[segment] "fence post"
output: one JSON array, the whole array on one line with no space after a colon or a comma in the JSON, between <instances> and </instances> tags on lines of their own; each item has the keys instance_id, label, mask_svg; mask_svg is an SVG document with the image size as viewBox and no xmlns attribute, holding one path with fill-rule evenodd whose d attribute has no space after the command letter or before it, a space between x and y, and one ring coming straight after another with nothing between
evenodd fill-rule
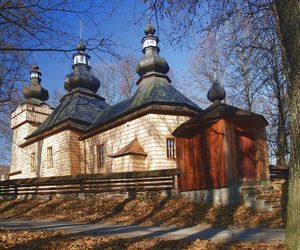
<instances>
[{"instance_id":1,"label":"fence post","mask_svg":"<svg viewBox=\"0 0 300 250\"><path fill-rule=\"evenodd\" d=\"M16 184L15 183L14 190L16 197L18 194L18 188Z\"/></svg>"},{"instance_id":2,"label":"fence post","mask_svg":"<svg viewBox=\"0 0 300 250\"><path fill-rule=\"evenodd\" d=\"M178 176L177 175L173 175L173 187L174 189L178 189Z\"/></svg>"},{"instance_id":3,"label":"fence post","mask_svg":"<svg viewBox=\"0 0 300 250\"><path fill-rule=\"evenodd\" d=\"M85 199L85 195L84 190L83 180L80 180L80 193L78 194L78 198L81 199Z\"/></svg>"}]
</instances>

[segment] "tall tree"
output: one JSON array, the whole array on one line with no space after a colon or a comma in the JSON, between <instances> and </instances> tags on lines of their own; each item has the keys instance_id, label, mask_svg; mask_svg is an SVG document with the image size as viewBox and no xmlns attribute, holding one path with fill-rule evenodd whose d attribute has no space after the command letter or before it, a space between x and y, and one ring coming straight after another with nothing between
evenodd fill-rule
<instances>
[{"instance_id":1,"label":"tall tree","mask_svg":"<svg viewBox=\"0 0 300 250\"><path fill-rule=\"evenodd\" d=\"M120 83L118 71L118 67L114 64L109 64L103 63L99 65L96 65L93 69L93 71L95 75L100 81L100 87L98 91L98 94L106 99L106 102L110 105L112 105L119 101L121 98Z\"/></svg>"},{"instance_id":2,"label":"tall tree","mask_svg":"<svg viewBox=\"0 0 300 250\"><path fill-rule=\"evenodd\" d=\"M137 75L135 68L137 63L137 59L131 55L126 55L116 60L110 64L104 63L97 65L93 70L95 74L100 80L100 84L99 95L103 96L110 105L112 105L121 100L128 98L132 96L136 87Z\"/></svg>"},{"instance_id":3,"label":"tall tree","mask_svg":"<svg viewBox=\"0 0 300 250\"><path fill-rule=\"evenodd\" d=\"M269 28L276 29L278 26L282 45L281 55L282 53L288 88L290 119L290 135L291 145L288 201L287 242L287 249L300 249L300 190L300 127L299 123L300 117L300 104L299 100L300 96L300 32L299 28L300 18L300 2L297 0L267 0L233 1L207 1L209 0L198 1L160 0L153 3L154 9L164 17L169 17L174 28L170 35L171 41L181 41L192 35L199 33L203 34L208 31L217 30L224 27L227 21L236 15L246 15L262 35L266 34ZM252 48L258 47L255 40L248 45ZM274 23L274 6L276 7L277 17ZM271 53L268 49L265 53ZM274 69L279 68L275 65ZM281 118L280 123L284 122Z\"/></svg>"},{"instance_id":4,"label":"tall tree","mask_svg":"<svg viewBox=\"0 0 300 250\"><path fill-rule=\"evenodd\" d=\"M284 57L286 60L289 88L289 94L291 118L291 153L289 175L288 207L287 228L286 240L288 249L300 249L300 189L300 126L299 122L300 118L300 104L299 100L300 96L300 32L299 28L300 18L300 2L297 0L290 0L286 1L282 0L275 0L279 27L281 37Z\"/></svg>"},{"instance_id":5,"label":"tall tree","mask_svg":"<svg viewBox=\"0 0 300 250\"><path fill-rule=\"evenodd\" d=\"M280 42L277 31L276 18L272 1L264 0L242 1L170 1L153 1L156 13L171 19L171 31L168 35L172 41L177 41L185 44L200 37L201 42L196 44L198 48L192 63L193 79L202 85L209 80L207 72L211 71L214 64L206 61L213 61L209 58L218 56L216 61L221 62L220 66L223 71L222 83L225 85L228 95L227 101L247 110L253 110L264 114L270 122L270 126L267 130L268 134L270 154L273 163L276 159L277 164L285 164L289 151L288 129L289 119L289 113L287 109L286 87L280 47ZM206 44L213 33L215 46L209 48ZM270 109L267 105L262 103L272 104ZM200 86L205 92L206 87Z\"/></svg>"},{"instance_id":6,"label":"tall tree","mask_svg":"<svg viewBox=\"0 0 300 250\"><path fill-rule=\"evenodd\" d=\"M132 96L136 86L136 81L138 80L138 76L136 72L136 66L138 61L137 58L132 55L126 55L128 56L123 56L118 63L118 71L120 75L120 87L121 93L120 93L123 98L127 98L131 96Z\"/></svg>"}]
</instances>

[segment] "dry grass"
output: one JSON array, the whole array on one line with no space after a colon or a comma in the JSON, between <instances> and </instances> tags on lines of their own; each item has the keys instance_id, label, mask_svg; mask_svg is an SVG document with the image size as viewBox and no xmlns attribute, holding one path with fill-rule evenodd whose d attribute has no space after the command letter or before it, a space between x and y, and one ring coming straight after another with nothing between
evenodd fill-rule
<instances>
[{"instance_id":1,"label":"dry grass","mask_svg":"<svg viewBox=\"0 0 300 250\"><path fill-rule=\"evenodd\" d=\"M284 219L281 210L269 212L259 211L243 206L218 206L200 205L190 201L184 197L174 198L156 198L132 199L110 198L88 197L86 199L62 198L54 197L51 199L32 199L22 200L0 201L0 219L19 219L38 220L61 221L94 222L100 222L130 225L155 225L168 226L173 225L181 227L186 227L206 223L215 226L223 226L231 228L242 227L256 227L279 228L285 227Z\"/></svg>"}]
</instances>

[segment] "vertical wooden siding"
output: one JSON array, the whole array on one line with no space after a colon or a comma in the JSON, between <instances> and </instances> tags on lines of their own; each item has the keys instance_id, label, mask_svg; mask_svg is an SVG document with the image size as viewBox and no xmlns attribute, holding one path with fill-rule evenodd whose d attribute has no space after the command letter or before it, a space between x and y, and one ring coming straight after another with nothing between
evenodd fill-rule
<instances>
[{"instance_id":1,"label":"vertical wooden siding","mask_svg":"<svg viewBox=\"0 0 300 250\"><path fill-rule=\"evenodd\" d=\"M179 189L183 191L202 189L218 188L226 186L226 169L224 153L224 124L222 120L208 127L202 127L200 131L192 138L189 139L185 138L176 138L177 152L177 164L181 173L178 179Z\"/></svg>"},{"instance_id":2,"label":"vertical wooden siding","mask_svg":"<svg viewBox=\"0 0 300 250\"><path fill-rule=\"evenodd\" d=\"M251 128L251 124L248 126L244 124L239 125L235 122L221 120L208 126L199 127L198 132L191 138L176 138L177 161L177 165L181 173L178 179L179 189L183 191L217 188L226 187L242 181L258 181L268 178L268 163L265 132L264 127L256 128Z\"/></svg>"},{"instance_id":3,"label":"vertical wooden siding","mask_svg":"<svg viewBox=\"0 0 300 250\"><path fill-rule=\"evenodd\" d=\"M238 171L239 169L239 178L245 180L250 180L255 179L256 175L256 144L255 146L256 139L256 135L252 134L253 133L239 131L237 132L238 138L238 150L239 166Z\"/></svg>"}]
</instances>

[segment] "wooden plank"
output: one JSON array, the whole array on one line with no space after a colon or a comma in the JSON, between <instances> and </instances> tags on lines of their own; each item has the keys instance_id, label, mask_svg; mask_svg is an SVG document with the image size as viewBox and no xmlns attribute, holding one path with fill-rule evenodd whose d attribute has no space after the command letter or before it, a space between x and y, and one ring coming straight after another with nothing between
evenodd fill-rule
<instances>
[{"instance_id":1,"label":"wooden plank","mask_svg":"<svg viewBox=\"0 0 300 250\"><path fill-rule=\"evenodd\" d=\"M16 171L9 173L9 176L17 175L22 173L22 170L18 170L20 171Z\"/></svg>"},{"instance_id":2,"label":"wooden plank","mask_svg":"<svg viewBox=\"0 0 300 250\"><path fill-rule=\"evenodd\" d=\"M26 179L17 179L1 181L0 185L17 184L27 184L29 183L33 185L35 184L50 183L56 183L68 181L78 181L89 180L96 179L94 180L107 179L120 179L139 178L162 177L176 175L180 173L177 169L166 169L162 170L141 171L113 173L95 174L86 174L52 177L28 178Z\"/></svg>"},{"instance_id":3,"label":"wooden plank","mask_svg":"<svg viewBox=\"0 0 300 250\"><path fill-rule=\"evenodd\" d=\"M256 150L255 145L256 135L248 132L237 131L238 138L239 152L239 175L240 179L245 180L252 180L256 179Z\"/></svg>"},{"instance_id":4,"label":"wooden plank","mask_svg":"<svg viewBox=\"0 0 300 250\"><path fill-rule=\"evenodd\" d=\"M84 192L95 192L99 193L104 192L113 192L139 190L164 190L173 188L175 185L174 180L174 175L169 176L164 174L178 173L178 170L171 169L173 170L160 171L154 171L149 175L148 171L145 176L144 174L126 173L129 178L121 179L97 179L94 177L104 177L98 174L96 175L89 175L94 178L88 179L82 179L70 177L64 178L50 177L52 178L37 178L17 180L7 181L1 182L0 191L0 195L13 195L11 194L19 195L24 194L28 195L33 194L67 194ZM120 175L115 175L112 177L120 177ZM137 178L131 178L131 177L140 176ZM42 183L39 181L43 179Z\"/></svg>"}]
</instances>

